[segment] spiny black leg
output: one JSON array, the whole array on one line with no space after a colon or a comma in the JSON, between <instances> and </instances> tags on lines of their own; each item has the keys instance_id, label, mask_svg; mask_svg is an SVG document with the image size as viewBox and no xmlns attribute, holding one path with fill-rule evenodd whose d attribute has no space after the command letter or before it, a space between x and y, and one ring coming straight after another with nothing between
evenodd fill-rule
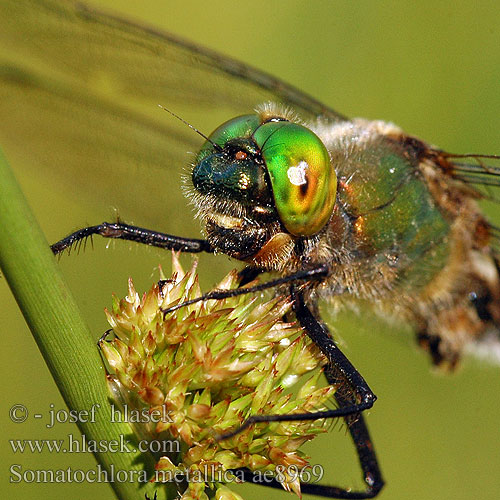
<instances>
[{"instance_id":1,"label":"spiny black leg","mask_svg":"<svg viewBox=\"0 0 500 500\"><path fill-rule=\"evenodd\" d=\"M219 300L240 295L256 293L261 291L283 285L284 284L302 281L308 282L317 279L324 278L328 273L328 266L321 265L314 268L304 270L279 278L250 287L225 290L214 290L201 296L178 304L161 311L165 315L179 309L201 301L212 300Z\"/></svg>"},{"instance_id":2,"label":"spiny black leg","mask_svg":"<svg viewBox=\"0 0 500 500\"><path fill-rule=\"evenodd\" d=\"M305 303L302 292L294 291L294 307L298 320L307 333L327 357L329 361L325 373L328 383L340 386L334 395L340 408L347 408L360 401L367 400L375 401L376 397L370 389L363 378L333 342L330 334L325 325L318 321ZM341 498L374 498L382 488L384 483L374 448L363 416L359 414L354 418L347 416L345 420L356 448L364 479L367 486L366 490L361 492L343 490L334 492L334 488L328 486L312 484L306 485L301 489L306 493ZM341 382L346 380L351 387L351 390L340 390L346 385ZM328 495L329 491L333 495Z\"/></svg>"},{"instance_id":3,"label":"spiny black leg","mask_svg":"<svg viewBox=\"0 0 500 500\"><path fill-rule=\"evenodd\" d=\"M214 250L206 240L185 238L170 235L151 230L138 227L119 222L113 223L103 222L102 224L83 228L69 235L51 246L53 253L58 254L66 249L70 249L74 244L93 235L98 235L108 238L120 239L132 241L161 248L192 253L207 252L211 253Z\"/></svg>"},{"instance_id":4,"label":"spiny black leg","mask_svg":"<svg viewBox=\"0 0 500 500\"><path fill-rule=\"evenodd\" d=\"M327 358L329 363L325 371L326 378L331 385L338 385L347 389L347 393L341 396L350 401L350 406L359 406L360 410L351 412L353 414L371 407L375 401L376 397L369 387L365 380L347 358L335 344L326 326L317 319L306 304L304 300L303 293L292 287L293 308L300 323L310 338L320 349ZM345 386L347 381L348 387ZM351 397L353 393L355 397Z\"/></svg>"},{"instance_id":5,"label":"spiny black leg","mask_svg":"<svg viewBox=\"0 0 500 500\"><path fill-rule=\"evenodd\" d=\"M339 387L335 394L339 409L305 414L255 416L251 417L239 428L233 432L220 437L222 439L236 435L251 424L257 422L303 420L308 420L322 418L344 417L355 445L366 486L365 491L353 491L334 486L311 483L301 483L302 492L330 498L358 499L373 498L378 494L384 484L376 456L367 427L362 416L359 412L371 406L377 398L362 377L334 343L325 325L318 321L304 301L303 293L292 286L292 295L294 299L294 308L297 318L310 337L319 347L328 359L328 363L325 372L328 383ZM250 471L245 471L245 480L272 487L281 487L280 483L276 481L263 483L259 482L258 477Z\"/></svg>"},{"instance_id":6,"label":"spiny black leg","mask_svg":"<svg viewBox=\"0 0 500 500\"><path fill-rule=\"evenodd\" d=\"M335 344L325 326L318 321L305 304L302 293L292 286L292 296L294 300L293 308L301 325L314 343L319 347L328 360L328 364L324 371L329 384L337 386L336 398L342 402L336 409L306 413L265 415L255 415L248 418L240 427L229 433L219 436L219 441L235 436L254 423L267 422L314 420L321 418L354 417L348 421L353 421L358 418L360 412L372 407L376 397L364 379ZM267 282L262 285L273 283Z\"/></svg>"}]
</instances>

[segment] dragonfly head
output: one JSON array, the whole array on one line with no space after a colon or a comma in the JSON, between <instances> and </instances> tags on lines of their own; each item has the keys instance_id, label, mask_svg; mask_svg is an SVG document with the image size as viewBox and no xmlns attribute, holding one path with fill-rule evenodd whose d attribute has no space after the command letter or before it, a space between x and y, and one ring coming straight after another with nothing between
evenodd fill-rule
<instances>
[{"instance_id":1,"label":"dragonfly head","mask_svg":"<svg viewBox=\"0 0 500 500\"><path fill-rule=\"evenodd\" d=\"M192 182L194 189L192 200L206 226L207 238L215 248L236 258L249 261L264 267L276 267L276 263L269 263L278 255L282 259L291 253L296 239L313 237L325 227L333 211L336 197L336 176L327 150L316 134L306 127L287 118L286 114L270 113L268 107L255 114L236 117L218 127L209 137L197 155L192 173ZM261 262L263 254L266 262Z\"/></svg>"}]
</instances>

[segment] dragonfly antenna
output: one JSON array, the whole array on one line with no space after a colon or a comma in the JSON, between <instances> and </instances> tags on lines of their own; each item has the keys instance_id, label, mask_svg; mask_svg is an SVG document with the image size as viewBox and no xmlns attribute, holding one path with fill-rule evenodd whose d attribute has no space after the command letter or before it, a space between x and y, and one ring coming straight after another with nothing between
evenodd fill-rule
<instances>
[{"instance_id":1,"label":"dragonfly antenna","mask_svg":"<svg viewBox=\"0 0 500 500\"><path fill-rule=\"evenodd\" d=\"M195 132L207 141L214 146L214 148L220 151L222 151L223 148L218 144L217 144L195 127L185 120L170 110L159 104L158 105L159 107L186 125Z\"/></svg>"}]
</instances>

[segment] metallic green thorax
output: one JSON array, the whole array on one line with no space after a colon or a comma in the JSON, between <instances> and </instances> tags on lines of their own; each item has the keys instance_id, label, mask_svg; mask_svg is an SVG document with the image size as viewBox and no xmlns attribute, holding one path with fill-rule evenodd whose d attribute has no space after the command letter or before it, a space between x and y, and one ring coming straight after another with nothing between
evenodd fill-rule
<instances>
[{"instance_id":1,"label":"metallic green thorax","mask_svg":"<svg viewBox=\"0 0 500 500\"><path fill-rule=\"evenodd\" d=\"M429 191L419 165L419 160L407 151L403 145L397 144L391 140L379 137L374 143L363 148L354 155L355 161L349 162L340 174L338 199L352 220L351 231L354 246L358 254L371 259L375 264L385 262L396 272L398 285L410 290L425 286L436 273L444 267L449 257L449 246L448 235L451 227Z\"/></svg>"}]
</instances>

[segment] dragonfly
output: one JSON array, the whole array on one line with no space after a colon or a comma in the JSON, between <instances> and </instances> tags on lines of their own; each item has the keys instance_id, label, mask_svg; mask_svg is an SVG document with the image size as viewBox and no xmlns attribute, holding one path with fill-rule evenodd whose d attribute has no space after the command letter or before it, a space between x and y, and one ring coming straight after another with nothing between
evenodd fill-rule
<instances>
[{"instance_id":1,"label":"dragonfly","mask_svg":"<svg viewBox=\"0 0 500 500\"><path fill-rule=\"evenodd\" d=\"M482 214L476 200L489 196L479 188L497 184L499 172L479 155L452 155L409 135L392 124L349 119L280 80L224 56L159 31L73 3L6 1L0 7L0 18L24 18L25 32L6 22L0 38L4 47L15 49L16 60L3 57L0 89L10 98L2 100L2 113L13 118L0 132L1 143L14 158L22 155L17 137L29 135L29 153L41 164L49 164L55 159L73 173L83 164L88 174L98 176L105 158L114 159L105 188L95 185L97 195L109 196L108 185L121 185L121 171L146 164L158 169L187 164L186 151L199 151L193 161L191 198L206 229L206 239L183 237L118 222L85 227L52 246L56 254L93 234L187 252L224 253L247 264L242 273L247 280L266 270L281 276L244 292L286 286L294 298L296 318L328 358L327 381L342 388L336 394L338 409L309 418L344 417L358 454L365 490L315 484L303 485L302 491L332 498L369 498L377 495L384 482L362 411L371 407L376 398L369 385L339 349L316 311L319 298L344 302L366 299L385 314L396 314L414 325L419 343L427 349L435 363L455 366L467 345L483 338L499 325L498 262L494 247L497 230ZM174 121L159 122L150 115L160 102L174 102L182 117L186 105L218 109L212 118L230 119L199 143L199 136ZM144 85L144 73L160 74L155 87ZM116 92L130 99L121 106L111 97ZM116 203L126 202L125 190L116 190ZM95 124L95 130L79 130L78 123ZM39 44L35 40L57 38L58 44ZM291 162L283 171L280 159L292 156ZM69 57L74 47L84 47L76 57ZM33 109L44 110L28 121ZM92 90L81 87L82 79ZM214 294L201 300L218 299ZM86 151L84 160L76 153Z\"/></svg>"}]
</instances>

